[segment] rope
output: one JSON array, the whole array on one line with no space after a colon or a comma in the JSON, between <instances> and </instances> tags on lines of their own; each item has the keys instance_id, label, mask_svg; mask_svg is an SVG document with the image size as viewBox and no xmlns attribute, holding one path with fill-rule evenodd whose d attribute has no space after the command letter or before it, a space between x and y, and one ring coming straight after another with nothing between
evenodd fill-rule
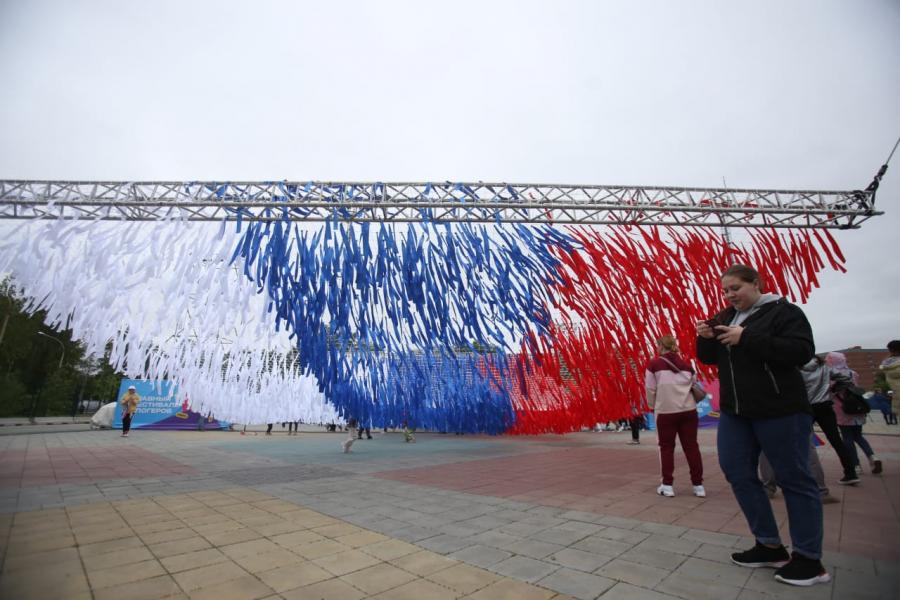
<instances>
[{"instance_id":1,"label":"rope","mask_svg":"<svg viewBox=\"0 0 900 600\"><path fill-rule=\"evenodd\" d=\"M871 200L867 213L871 215L874 211L876 193L883 177L888 169L888 165L896 150L900 142L900 137L898 139L884 164L880 168L874 177L872 181L867 187L864 192L854 192L855 197L861 204L865 204L866 196L870 196Z\"/></svg>"},{"instance_id":2,"label":"rope","mask_svg":"<svg viewBox=\"0 0 900 600\"><path fill-rule=\"evenodd\" d=\"M900 139L899 137L893 148L886 161L885 162L885 166L889 163L895 152L897 148L900 143Z\"/></svg>"}]
</instances>

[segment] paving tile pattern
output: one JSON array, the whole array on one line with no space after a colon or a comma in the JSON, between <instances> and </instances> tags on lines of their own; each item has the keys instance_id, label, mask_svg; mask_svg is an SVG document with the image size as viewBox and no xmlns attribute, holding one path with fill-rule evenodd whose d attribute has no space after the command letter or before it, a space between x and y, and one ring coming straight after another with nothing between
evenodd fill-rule
<instances>
[{"instance_id":1,"label":"paving tile pattern","mask_svg":"<svg viewBox=\"0 0 900 600\"><path fill-rule=\"evenodd\" d=\"M421 588L452 599L470 595L503 579L494 573L400 542L248 488L236 487L217 490L17 513L9 519L4 538L8 553L0 578L0 597L19 598L120 597L258 598L276 595L311 597L314 589L345 597L371 597L398 589L398 596ZM216 545L215 532L245 530L247 534L242 541ZM162 533L184 531L191 535L158 536Z\"/></svg>"},{"instance_id":2,"label":"paving tile pattern","mask_svg":"<svg viewBox=\"0 0 900 600\"><path fill-rule=\"evenodd\" d=\"M350 475L348 472L329 467L314 465L286 465L286 466L240 469L222 472L218 474L221 479L239 485L258 485L276 483L281 483L287 481L305 481L317 479L342 477Z\"/></svg>"},{"instance_id":3,"label":"paving tile pattern","mask_svg":"<svg viewBox=\"0 0 900 600\"><path fill-rule=\"evenodd\" d=\"M746 522L717 465L712 444L714 432L704 431L700 435L705 458L705 485L709 496L703 500L690 494L689 477L684 460L676 459L676 498L664 498L653 493L658 481L658 456L654 446L621 447L621 437L611 433L593 434L603 441L616 439L617 445L603 443L563 449L547 448L543 453L472 460L441 465L389 470L374 475L391 480L478 495L486 495L567 510L563 516L581 515L588 521L593 513L673 527L673 531L698 530L687 538L703 541L715 538L730 542L751 535ZM842 502L825 506L825 549L900 562L900 546L893 541L900 538L900 478L887 475L878 477L865 473L860 487L839 486L836 481L841 477L840 466L833 452L825 448L819 451L832 494ZM900 436L872 436L876 450L887 466L900 464L891 458L900 448ZM788 539L786 507L779 493L772 505L784 539Z\"/></svg>"},{"instance_id":4,"label":"paving tile pattern","mask_svg":"<svg viewBox=\"0 0 900 600\"><path fill-rule=\"evenodd\" d=\"M15 449L0 451L0 489L31 487L54 484L63 485L132 478L147 479L164 475L183 474L196 474L196 469L139 447L132 447L111 461L107 449L102 447L88 447L60 448L33 446L23 450Z\"/></svg>"},{"instance_id":5,"label":"paving tile pattern","mask_svg":"<svg viewBox=\"0 0 900 600\"><path fill-rule=\"evenodd\" d=\"M669 500L654 495L658 464L653 446L624 447L627 434L582 434L520 438L421 435L416 445L403 444L400 435L383 435L357 442L351 455L340 453L340 435L250 436L221 432L141 432L124 439L109 431L2 437L0 456L13 458L0 474L0 597L21 598L435 598L607 598L890 598L900 582L900 561L897 554L900 438L881 436L871 440L887 466L883 477L864 476L860 488L833 488L843 502L826 506L826 564L835 581L803 590L775 583L770 569L743 569L730 564L729 553L752 544L733 499L718 471L709 431L701 434L710 497L701 500L682 493ZM838 461L819 450L829 477L839 477ZM786 520L780 497L773 504L781 524ZM678 465L675 488L687 478L683 465Z\"/></svg>"}]
</instances>

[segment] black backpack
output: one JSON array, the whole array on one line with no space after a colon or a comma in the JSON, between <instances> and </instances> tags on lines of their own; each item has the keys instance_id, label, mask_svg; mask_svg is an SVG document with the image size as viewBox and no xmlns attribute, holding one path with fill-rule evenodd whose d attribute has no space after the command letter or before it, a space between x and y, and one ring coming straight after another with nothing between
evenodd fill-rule
<instances>
[{"instance_id":1,"label":"black backpack","mask_svg":"<svg viewBox=\"0 0 900 600\"><path fill-rule=\"evenodd\" d=\"M865 415L869 413L871 409L864 396L864 390L855 385L850 381L839 380L835 380L832 391L840 403L844 413L848 415Z\"/></svg>"}]
</instances>

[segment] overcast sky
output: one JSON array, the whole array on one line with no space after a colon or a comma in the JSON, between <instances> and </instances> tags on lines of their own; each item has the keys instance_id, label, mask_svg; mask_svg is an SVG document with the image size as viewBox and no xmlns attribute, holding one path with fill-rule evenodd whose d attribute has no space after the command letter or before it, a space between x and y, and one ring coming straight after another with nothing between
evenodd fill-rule
<instances>
[{"instance_id":1,"label":"overcast sky","mask_svg":"<svg viewBox=\"0 0 900 600\"><path fill-rule=\"evenodd\" d=\"M145 180L256 179L409 181L442 180L705 186L772 188L857 189L867 185L900 134L900 3L896 0L697 2L641 1L486 1L426 2L174 1L157 2L0 0L0 178ZM834 233L847 255L847 275L826 274L806 308L820 352L855 345L880 348L900 335L900 263L896 241L900 203L900 151L879 191L877 208L887 211L858 230Z\"/></svg>"}]
</instances>

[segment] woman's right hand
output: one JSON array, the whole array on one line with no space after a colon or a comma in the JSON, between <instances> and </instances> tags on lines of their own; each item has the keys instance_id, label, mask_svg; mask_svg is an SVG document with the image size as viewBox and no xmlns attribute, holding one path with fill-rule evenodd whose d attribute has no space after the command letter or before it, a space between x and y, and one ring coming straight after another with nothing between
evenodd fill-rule
<instances>
[{"instance_id":1,"label":"woman's right hand","mask_svg":"<svg viewBox=\"0 0 900 600\"><path fill-rule=\"evenodd\" d=\"M710 339L714 338L716 333L710 325L705 322L698 322L696 326L697 335L706 339Z\"/></svg>"}]
</instances>

